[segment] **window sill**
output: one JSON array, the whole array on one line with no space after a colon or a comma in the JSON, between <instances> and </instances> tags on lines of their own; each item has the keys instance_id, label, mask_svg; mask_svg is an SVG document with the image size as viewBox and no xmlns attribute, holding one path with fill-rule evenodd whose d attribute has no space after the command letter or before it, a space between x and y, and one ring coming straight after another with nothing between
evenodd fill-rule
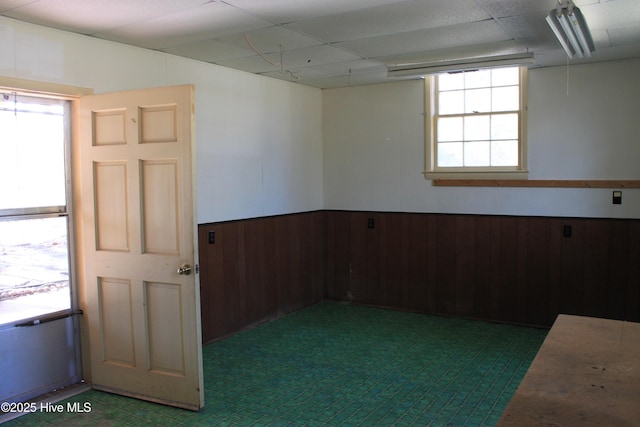
<instances>
[{"instance_id":1,"label":"window sill","mask_svg":"<svg viewBox=\"0 0 640 427\"><path fill-rule=\"evenodd\" d=\"M484 171L468 172L458 171L452 172L430 171L425 171L423 173L426 180L528 180L528 171Z\"/></svg>"},{"instance_id":2,"label":"window sill","mask_svg":"<svg viewBox=\"0 0 640 427\"><path fill-rule=\"evenodd\" d=\"M587 188L591 189L595 188L606 189L635 188L640 188L640 180L539 180L517 179L434 179L432 186L465 187L509 187L532 188Z\"/></svg>"}]
</instances>

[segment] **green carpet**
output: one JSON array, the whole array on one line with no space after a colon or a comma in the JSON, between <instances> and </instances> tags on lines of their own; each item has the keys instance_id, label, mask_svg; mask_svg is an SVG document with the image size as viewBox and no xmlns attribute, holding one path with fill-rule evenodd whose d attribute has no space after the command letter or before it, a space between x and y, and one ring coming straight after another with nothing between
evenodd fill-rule
<instances>
[{"instance_id":1,"label":"green carpet","mask_svg":"<svg viewBox=\"0 0 640 427\"><path fill-rule=\"evenodd\" d=\"M90 390L69 400L91 404L91 412L84 414L56 414L37 412L9 422L6 426L60 425L71 426L201 426L495 426L547 334L545 330L324 302L204 347L205 410L195 413Z\"/></svg>"}]
</instances>

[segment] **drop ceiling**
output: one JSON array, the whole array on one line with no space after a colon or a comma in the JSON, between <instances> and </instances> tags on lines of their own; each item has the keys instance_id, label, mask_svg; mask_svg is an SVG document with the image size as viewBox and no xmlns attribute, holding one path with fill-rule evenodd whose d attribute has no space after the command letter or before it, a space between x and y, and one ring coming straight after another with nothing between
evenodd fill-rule
<instances>
[{"instance_id":1,"label":"drop ceiling","mask_svg":"<svg viewBox=\"0 0 640 427\"><path fill-rule=\"evenodd\" d=\"M0 4L0 15L14 19L102 39L150 49L320 88L342 87L382 82L395 79L387 76L387 64L446 60L480 56L534 52L537 67L640 57L640 0L574 0L587 20L596 44L596 51L590 59L569 60L544 19L558 0L202 0L3 0Z\"/></svg>"}]
</instances>

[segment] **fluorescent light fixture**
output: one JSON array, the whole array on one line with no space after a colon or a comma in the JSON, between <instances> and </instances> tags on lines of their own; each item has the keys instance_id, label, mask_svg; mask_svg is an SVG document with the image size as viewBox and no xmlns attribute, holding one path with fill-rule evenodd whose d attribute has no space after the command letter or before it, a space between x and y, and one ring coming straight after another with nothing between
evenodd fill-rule
<instances>
[{"instance_id":1,"label":"fluorescent light fixture","mask_svg":"<svg viewBox=\"0 0 640 427\"><path fill-rule=\"evenodd\" d=\"M517 53L519 54L500 55L440 61L387 65L388 77L402 77L419 76L437 74L447 72L455 72L491 68L511 66L530 65L535 63L535 61L533 53Z\"/></svg>"},{"instance_id":2,"label":"fluorescent light fixture","mask_svg":"<svg viewBox=\"0 0 640 427\"><path fill-rule=\"evenodd\" d=\"M572 1L567 1L564 7L559 3L558 7L551 10L546 20L565 51L570 58L576 56L580 58L591 56L591 52L595 51L595 45L585 19L579 8L575 7Z\"/></svg>"}]
</instances>

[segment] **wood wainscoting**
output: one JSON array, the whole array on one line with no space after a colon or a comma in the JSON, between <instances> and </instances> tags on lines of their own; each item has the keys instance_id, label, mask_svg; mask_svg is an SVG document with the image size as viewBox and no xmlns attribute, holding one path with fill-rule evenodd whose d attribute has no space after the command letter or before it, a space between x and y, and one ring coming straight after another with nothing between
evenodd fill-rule
<instances>
[{"instance_id":1,"label":"wood wainscoting","mask_svg":"<svg viewBox=\"0 0 640 427\"><path fill-rule=\"evenodd\" d=\"M559 313L640 321L640 220L495 216L438 214L343 212L327 212L327 298L447 315L521 324L550 327ZM374 228L368 228L372 219Z\"/></svg>"},{"instance_id":2,"label":"wood wainscoting","mask_svg":"<svg viewBox=\"0 0 640 427\"><path fill-rule=\"evenodd\" d=\"M321 301L324 297L324 249L325 229L324 212L303 213L200 225L198 230L201 279L202 342L208 343L247 327ZM214 243L209 243L209 232L213 232Z\"/></svg>"},{"instance_id":3,"label":"wood wainscoting","mask_svg":"<svg viewBox=\"0 0 640 427\"><path fill-rule=\"evenodd\" d=\"M640 319L640 219L608 219L339 211L322 211L199 225L203 340L209 342L255 323L328 299L436 314L546 327L550 327L559 313L635 321ZM215 243L208 244L209 231L215 232Z\"/></svg>"}]
</instances>

